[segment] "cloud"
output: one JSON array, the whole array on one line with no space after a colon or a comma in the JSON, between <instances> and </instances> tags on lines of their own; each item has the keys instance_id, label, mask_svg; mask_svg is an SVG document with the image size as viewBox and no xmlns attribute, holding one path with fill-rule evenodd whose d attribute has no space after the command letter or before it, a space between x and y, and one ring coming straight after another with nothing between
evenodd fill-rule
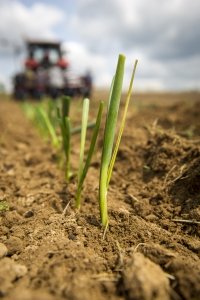
<instances>
[{"instance_id":1,"label":"cloud","mask_svg":"<svg viewBox=\"0 0 200 300\"><path fill-rule=\"evenodd\" d=\"M200 4L199 0L171 0L167 1L161 0L133 0L104 0L100 1L96 0L85 1L81 0L78 3L78 17L75 17L74 24L79 32L83 42L86 41L90 48L97 52L102 50L111 51L116 47L120 48L124 50L136 48L146 52L149 56L164 59L171 59L194 55L198 53L200 49L200 31L196 29L200 26Z\"/></svg>"},{"instance_id":2,"label":"cloud","mask_svg":"<svg viewBox=\"0 0 200 300\"><path fill-rule=\"evenodd\" d=\"M198 29L200 26L200 0L195 0L191 1L187 0L171 0L167 1L161 0L123 0L104 0L100 1L96 0L79 0L77 6L77 15L74 16L71 21L78 34L81 41L88 49L92 53L106 55L110 65L114 63L113 57L116 58L119 52L123 52L133 59L138 56L140 62L137 75L138 81L145 86L150 86L152 82L154 87L165 89L183 89L187 87L192 88L200 88L200 84L196 78L200 78L200 69L196 67L200 64L200 32Z\"/></svg>"},{"instance_id":3,"label":"cloud","mask_svg":"<svg viewBox=\"0 0 200 300\"><path fill-rule=\"evenodd\" d=\"M7 0L0 0L0 41L1 53L5 49L12 45L21 45L23 39L30 38L50 38L55 37L54 26L63 21L65 15L57 7L45 4L39 2L34 4L30 7L27 7L18 1Z\"/></svg>"},{"instance_id":4,"label":"cloud","mask_svg":"<svg viewBox=\"0 0 200 300\"><path fill-rule=\"evenodd\" d=\"M94 53L88 50L82 43L76 42L66 42L68 43L64 43L63 47L67 52L67 58L69 59L70 63L70 70L76 74L80 74L81 75L88 71L89 71L93 74L95 83L98 87L102 87L109 84L111 80L112 79L111 74L107 65L107 59L106 57L101 55L101 54Z\"/></svg>"}]
</instances>

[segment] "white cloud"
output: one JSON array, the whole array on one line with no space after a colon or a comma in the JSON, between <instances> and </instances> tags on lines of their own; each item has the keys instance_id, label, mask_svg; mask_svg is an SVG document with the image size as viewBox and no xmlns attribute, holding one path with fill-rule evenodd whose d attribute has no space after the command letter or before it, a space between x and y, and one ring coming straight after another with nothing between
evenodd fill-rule
<instances>
[{"instance_id":1,"label":"white cloud","mask_svg":"<svg viewBox=\"0 0 200 300\"><path fill-rule=\"evenodd\" d=\"M152 56L159 56L171 58L198 53L200 46L200 33L197 29L200 23L200 0L171 0L167 1L161 0L123 0L104 0L100 1L96 0L89 1L85 4L84 0L78 1L78 11L74 25L82 40L88 44L90 48L97 52L102 50L113 51L113 48L117 47L123 50L138 48L143 51Z\"/></svg>"},{"instance_id":2,"label":"white cloud","mask_svg":"<svg viewBox=\"0 0 200 300\"><path fill-rule=\"evenodd\" d=\"M104 0L100 1L96 0L84 1L86 0L79 0L77 6L77 15L75 16L73 25L78 33L82 43L86 45L90 52L108 57L109 65L114 64L112 57L116 58L119 52L123 52L133 59L137 56L140 60L137 75L138 80L146 86L154 85L162 88L184 89L189 86L200 89L200 85L195 78L200 78L200 69L196 67L200 65L200 32L198 29L200 25L200 0L171 0L167 1L161 0ZM186 66L189 67L189 72L186 72Z\"/></svg>"},{"instance_id":3,"label":"white cloud","mask_svg":"<svg viewBox=\"0 0 200 300\"><path fill-rule=\"evenodd\" d=\"M88 71L89 70L93 74L95 83L97 86L102 87L109 84L112 78L110 73L108 69L106 57L99 54L96 54L90 51L82 44L78 42L67 42L67 43L63 45L63 47L67 52L67 56L70 62L70 67L71 71L77 74L82 74Z\"/></svg>"},{"instance_id":4,"label":"white cloud","mask_svg":"<svg viewBox=\"0 0 200 300\"><path fill-rule=\"evenodd\" d=\"M50 5L46 5L41 3L36 3L29 8L24 5L18 1L14 1L10 0L6 1L5 0L1 0L0 5L0 35L1 39L13 42L13 41L20 42L22 38L33 37L55 37L53 30L54 26L63 20L64 16L61 10L57 8Z\"/></svg>"}]
</instances>

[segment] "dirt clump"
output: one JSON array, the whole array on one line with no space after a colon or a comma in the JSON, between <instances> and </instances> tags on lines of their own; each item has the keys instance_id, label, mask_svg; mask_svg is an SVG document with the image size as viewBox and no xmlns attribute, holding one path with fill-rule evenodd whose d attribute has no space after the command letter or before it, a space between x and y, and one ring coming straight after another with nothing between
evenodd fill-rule
<instances>
[{"instance_id":1,"label":"dirt clump","mask_svg":"<svg viewBox=\"0 0 200 300\"><path fill-rule=\"evenodd\" d=\"M166 275L158 265L157 265L140 253L134 253L127 263L123 272L122 276L124 293L125 293L128 299L133 299L140 300L138 299L151 300L170 300L170 289L169 280Z\"/></svg>"}]
</instances>

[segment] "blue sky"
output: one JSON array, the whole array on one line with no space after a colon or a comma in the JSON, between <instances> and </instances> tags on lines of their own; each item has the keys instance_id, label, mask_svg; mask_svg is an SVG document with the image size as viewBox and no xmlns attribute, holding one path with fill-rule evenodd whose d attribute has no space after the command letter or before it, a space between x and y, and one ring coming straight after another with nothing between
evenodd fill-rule
<instances>
[{"instance_id":1,"label":"blue sky","mask_svg":"<svg viewBox=\"0 0 200 300\"><path fill-rule=\"evenodd\" d=\"M123 52L127 57L127 68L126 77L128 78L135 58L139 59L138 70L135 85L138 90L183 90L200 89L200 0L194 0L105 0L48 0L44 1L20 0L0 0L0 81L9 87L12 74L18 69L22 68L22 58L14 60L11 49L11 45L22 45L24 38L31 38L35 37L62 40L63 48L67 49L72 69L75 73L83 73L90 68L95 78L95 84L100 87L109 86L113 75L118 54Z\"/></svg>"}]
</instances>

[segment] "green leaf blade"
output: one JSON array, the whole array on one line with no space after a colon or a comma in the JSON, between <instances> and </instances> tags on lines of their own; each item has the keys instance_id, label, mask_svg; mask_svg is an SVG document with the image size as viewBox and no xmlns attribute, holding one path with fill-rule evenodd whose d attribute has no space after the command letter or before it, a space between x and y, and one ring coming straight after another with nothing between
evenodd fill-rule
<instances>
[{"instance_id":1,"label":"green leaf blade","mask_svg":"<svg viewBox=\"0 0 200 300\"><path fill-rule=\"evenodd\" d=\"M78 179L78 183L80 180L80 178L82 173L83 167L84 153L86 137L87 127L88 118L89 110L89 99L87 98L86 97L83 101L82 121L81 138L80 153L79 162Z\"/></svg>"},{"instance_id":2,"label":"green leaf blade","mask_svg":"<svg viewBox=\"0 0 200 300\"><path fill-rule=\"evenodd\" d=\"M133 70L129 87L126 99L124 111L121 123L119 130L119 132L116 143L113 153L110 163L108 171L107 186L108 188L111 177L114 165L118 151L122 136L124 130L127 113L130 100L132 92L136 69L138 61L136 59Z\"/></svg>"},{"instance_id":3,"label":"green leaf blade","mask_svg":"<svg viewBox=\"0 0 200 300\"><path fill-rule=\"evenodd\" d=\"M100 127L101 122L104 103L102 100L99 105L99 107L95 125L94 127L93 134L91 140L90 146L84 167L78 183L78 186L76 196L76 206L79 210L80 206L80 198L83 184L89 168L94 151Z\"/></svg>"},{"instance_id":4,"label":"green leaf blade","mask_svg":"<svg viewBox=\"0 0 200 300\"><path fill-rule=\"evenodd\" d=\"M40 118L44 121L42 121L45 125L48 131L52 141L53 146L56 148L60 147L59 146L59 140L57 136L56 132L53 126L54 125L52 125L47 113L43 107L39 106L38 108L37 106L37 111L39 118Z\"/></svg>"},{"instance_id":5,"label":"green leaf blade","mask_svg":"<svg viewBox=\"0 0 200 300\"><path fill-rule=\"evenodd\" d=\"M124 55L120 54L118 60L116 72L111 87L111 94L109 99L107 116L105 128L104 133L104 139L102 155L101 162L100 174L99 195L99 201L101 221L103 226L106 227L108 223L107 204L107 182L108 170L110 163L112 152L115 134L117 120L120 101L121 97L123 80L124 75L125 57Z\"/></svg>"},{"instance_id":6,"label":"green leaf blade","mask_svg":"<svg viewBox=\"0 0 200 300\"><path fill-rule=\"evenodd\" d=\"M68 117L69 115L70 110L71 98L68 96L63 96L62 99L62 116L64 117Z\"/></svg>"}]
</instances>

